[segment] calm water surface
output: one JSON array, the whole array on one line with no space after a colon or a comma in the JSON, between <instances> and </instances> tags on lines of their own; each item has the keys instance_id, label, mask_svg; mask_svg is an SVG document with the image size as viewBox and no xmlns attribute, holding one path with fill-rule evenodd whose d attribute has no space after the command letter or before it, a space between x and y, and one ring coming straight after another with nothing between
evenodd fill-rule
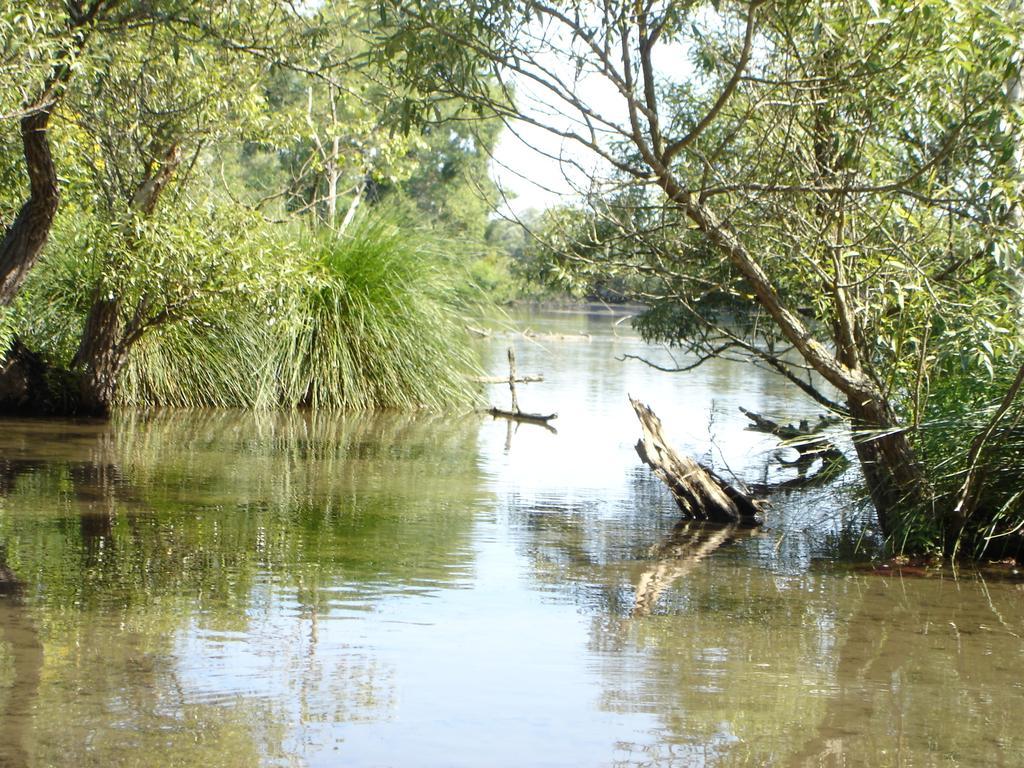
<instances>
[{"instance_id":1,"label":"calm water surface","mask_svg":"<svg viewBox=\"0 0 1024 768\"><path fill-rule=\"evenodd\" d=\"M122 417L110 424L0 422L0 590L0 691L0 766L833 766L1024 766L1024 587L970 576L884 577L830 563L856 546L866 519L854 493L807 492L776 500L765 531L730 541L699 561L692 554L710 538L674 531L675 505L632 450L639 431L626 393L650 402L679 446L738 474L759 480L775 443L745 429L739 405L789 420L816 414L803 399L769 375L723 363L673 377L616 357L626 354L666 355L641 344L616 317L600 314L520 318L516 327L565 334L589 331L590 339L496 336L484 343L489 370L502 373L506 346L515 344L521 373L544 372L546 380L519 389L523 410L559 413L556 433L475 416L337 416L182 413ZM508 391L495 386L491 401L507 406Z\"/></svg>"}]
</instances>

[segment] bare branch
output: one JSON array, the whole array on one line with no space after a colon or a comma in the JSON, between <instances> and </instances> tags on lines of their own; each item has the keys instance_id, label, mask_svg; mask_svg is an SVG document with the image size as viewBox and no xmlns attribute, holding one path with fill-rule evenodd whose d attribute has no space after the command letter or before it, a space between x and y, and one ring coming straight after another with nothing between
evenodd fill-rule
<instances>
[{"instance_id":1,"label":"bare branch","mask_svg":"<svg viewBox=\"0 0 1024 768\"><path fill-rule=\"evenodd\" d=\"M668 165L676 154L697 139L715 119L731 98L741 80L750 58L752 49L755 26L756 12L763 0L755 0L750 3L748 11L742 51L732 76L710 109L690 132L679 139L669 143L661 157L663 164Z\"/></svg>"}]
</instances>

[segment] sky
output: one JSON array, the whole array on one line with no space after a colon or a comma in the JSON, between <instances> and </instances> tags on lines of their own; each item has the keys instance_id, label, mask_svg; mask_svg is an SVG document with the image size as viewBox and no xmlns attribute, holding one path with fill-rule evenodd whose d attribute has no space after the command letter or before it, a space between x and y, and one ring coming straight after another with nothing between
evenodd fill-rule
<instances>
[{"instance_id":1,"label":"sky","mask_svg":"<svg viewBox=\"0 0 1024 768\"><path fill-rule=\"evenodd\" d=\"M570 201L588 186L590 176L607 172L607 163L576 142L561 137L527 122L517 121L505 128L494 153L491 176L508 195L505 204L499 208L499 215L520 214L531 209L539 210ZM567 56L557 54L550 50L537 56L540 64L564 82L574 84L574 93L591 108L604 116L622 121L626 118L624 102L615 87L604 77L585 70L577 72ZM507 76L515 89L517 106L524 114L558 130L577 129L577 124L566 114L567 110L543 88L528 78ZM557 39L550 29L545 34L534 27L533 33L550 41Z\"/></svg>"},{"instance_id":2,"label":"sky","mask_svg":"<svg viewBox=\"0 0 1024 768\"><path fill-rule=\"evenodd\" d=\"M610 169L608 163L574 141L561 138L533 125L519 121L505 129L494 153L491 175L508 196L503 206L499 206L499 215L517 215L531 209L542 209L571 201L588 183L588 176L606 176ZM536 22L527 32L547 50L538 55L539 64L563 82L574 84L574 94L596 113L621 125L629 124L625 102L618 90L609 80L593 71L594 62L583 44L555 26L540 26ZM570 129L578 127L546 90L528 78L507 78L515 87L517 106L526 115L559 129ZM688 44L681 41L664 40L653 50L654 73L676 81L694 76ZM586 53L587 64L579 71L564 52L567 48ZM718 23L713 12L706 9L702 21L713 26ZM559 163L559 157L567 159L569 163ZM573 162L581 167L572 169Z\"/></svg>"},{"instance_id":3,"label":"sky","mask_svg":"<svg viewBox=\"0 0 1024 768\"><path fill-rule=\"evenodd\" d=\"M582 154L576 148L538 128L519 122L504 130L495 149L491 165L491 174L504 196L503 204L499 208L499 214L519 215L530 209L542 210L573 198L573 189L563 172L562 164L536 151L533 147L541 146L546 154L559 156L565 153L576 155Z\"/></svg>"}]
</instances>

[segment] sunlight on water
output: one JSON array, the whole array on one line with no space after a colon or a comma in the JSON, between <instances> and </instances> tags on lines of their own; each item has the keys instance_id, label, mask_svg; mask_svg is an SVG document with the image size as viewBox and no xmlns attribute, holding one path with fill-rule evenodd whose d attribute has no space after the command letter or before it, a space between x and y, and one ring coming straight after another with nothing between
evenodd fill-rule
<instances>
[{"instance_id":1,"label":"sunlight on water","mask_svg":"<svg viewBox=\"0 0 1024 768\"><path fill-rule=\"evenodd\" d=\"M524 411L558 412L557 433L480 416L173 413L119 417L114 423L4 422L0 442L0 766L598 766L885 766L1018 765L1024 752L1019 716L1024 704L1024 584L971 577L903 578L827 564L854 549L867 519L853 489L797 493L775 500L765 530L719 541L702 560L689 556L716 532L674 531L675 505L633 452L639 430L626 393L652 405L679 447L729 473L760 480L778 447L772 439L747 430L738 405L792 422L818 412L770 374L717 362L675 377L618 357L643 354L669 365L667 352L643 345L613 313L520 317L509 325L557 335L536 338L500 331L484 343L488 370L504 374L506 347L515 345L521 373L544 373L545 380L518 389ZM507 408L508 387L493 385L489 400Z\"/></svg>"}]
</instances>

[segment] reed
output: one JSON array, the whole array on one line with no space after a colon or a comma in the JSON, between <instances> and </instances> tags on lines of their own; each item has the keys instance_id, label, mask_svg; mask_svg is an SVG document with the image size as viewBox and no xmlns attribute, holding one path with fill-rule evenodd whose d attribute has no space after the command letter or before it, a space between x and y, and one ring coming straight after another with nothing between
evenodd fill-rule
<instances>
[{"instance_id":1,"label":"reed","mask_svg":"<svg viewBox=\"0 0 1024 768\"><path fill-rule=\"evenodd\" d=\"M457 295L460 282L443 256L441 245L430 233L404 228L391 215L374 213L355 222L344 234L305 231L298 242L300 257L289 278L270 353L269 380L265 380L260 402L282 403L286 406L359 410L468 407L477 400L466 378L478 369L468 341Z\"/></svg>"}]
</instances>

